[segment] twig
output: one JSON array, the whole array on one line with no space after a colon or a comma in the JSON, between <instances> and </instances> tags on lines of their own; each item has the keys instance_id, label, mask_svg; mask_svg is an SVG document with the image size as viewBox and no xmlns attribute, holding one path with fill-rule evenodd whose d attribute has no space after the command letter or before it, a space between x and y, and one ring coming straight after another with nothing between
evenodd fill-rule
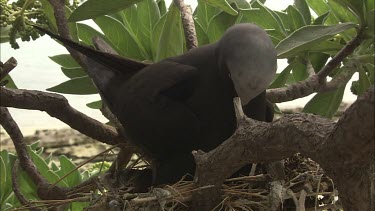
<instances>
[{"instance_id":1,"label":"twig","mask_svg":"<svg viewBox=\"0 0 375 211\"><path fill-rule=\"evenodd\" d=\"M11 138L14 144L20 163L21 167L24 169L31 179L37 186L37 192L39 197L43 199L48 199L52 198L57 199L61 199L65 198L65 189L58 187L56 187L49 191L45 188L49 186L49 183L45 180L37 169L35 165L30 158L27 152L26 145L23 141L23 135L18 126L16 122L14 121L7 108L0 107L0 123Z\"/></svg>"},{"instance_id":2,"label":"twig","mask_svg":"<svg viewBox=\"0 0 375 211\"><path fill-rule=\"evenodd\" d=\"M16 90L0 87L0 106L11 107L25 109L38 110L47 112L51 116L56 118L67 124L72 128L77 130L82 133L99 141L112 145L120 143L122 139L113 127L104 124L90 117L89 117L70 106L66 98L61 95L32 90L28 90L18 89Z\"/></svg>"},{"instance_id":3,"label":"twig","mask_svg":"<svg viewBox=\"0 0 375 211\"><path fill-rule=\"evenodd\" d=\"M17 160L15 160L12 169L12 188L15 195L20 202L21 204L25 206L30 204L30 202L25 198L21 192L20 188L17 181L17 173L19 165L19 161ZM31 211L38 211L42 209L36 208L30 208Z\"/></svg>"},{"instance_id":4,"label":"twig","mask_svg":"<svg viewBox=\"0 0 375 211\"><path fill-rule=\"evenodd\" d=\"M176 4L179 9L181 13L182 24L183 26L187 49L190 50L197 47L198 43L196 33L194 22L192 15L192 10L190 6L185 4L183 0L174 0L172 1Z\"/></svg>"},{"instance_id":5,"label":"twig","mask_svg":"<svg viewBox=\"0 0 375 211\"><path fill-rule=\"evenodd\" d=\"M49 3L53 6L55 19L56 19L57 28L60 35L65 38L70 39L72 39L71 38L67 21L65 14L65 1L61 0L49 0ZM67 47L66 48L74 59L85 69L86 66L84 60L84 56L78 52L71 49L72 48Z\"/></svg>"},{"instance_id":6,"label":"twig","mask_svg":"<svg viewBox=\"0 0 375 211\"><path fill-rule=\"evenodd\" d=\"M360 45L364 38L364 34L363 30L359 30L357 36L350 41L329 61L317 74L312 75L304 81L296 83L284 88L279 88L271 89L267 90L267 97L271 102L278 103L289 101L303 97L307 96L315 92L321 92L330 91L334 88L342 84L337 82L329 84L331 85L327 89L326 77L349 55Z\"/></svg>"},{"instance_id":7,"label":"twig","mask_svg":"<svg viewBox=\"0 0 375 211\"><path fill-rule=\"evenodd\" d=\"M11 57L11 58L7 60L4 64L1 64L0 73L0 81L4 79L9 73L11 71L17 66L17 60L13 57Z\"/></svg>"}]
</instances>

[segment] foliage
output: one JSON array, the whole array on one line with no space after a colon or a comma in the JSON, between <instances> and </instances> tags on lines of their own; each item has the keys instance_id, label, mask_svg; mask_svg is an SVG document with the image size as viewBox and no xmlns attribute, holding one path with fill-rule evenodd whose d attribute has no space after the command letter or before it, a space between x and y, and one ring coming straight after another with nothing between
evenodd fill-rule
<instances>
[{"instance_id":1,"label":"foliage","mask_svg":"<svg viewBox=\"0 0 375 211\"><path fill-rule=\"evenodd\" d=\"M32 144L27 147L28 153L39 171L46 180L52 184L57 181L71 171L77 167L70 159L63 155L59 157L59 166L52 159L52 154L51 154L45 158L42 154L44 149L39 147L39 142ZM0 197L0 210L6 210L21 206L21 204L15 196L12 190L11 172L15 161L18 156L5 150L0 151L0 184L1 188ZM85 171L81 173L78 171L74 171L59 182L57 185L63 187L72 187L79 184L90 177L96 175L101 171L102 172L108 169L109 164L107 163L103 165L99 163L93 166L89 171ZM39 199L36 192L36 186L32 181L25 171L23 171L19 166L18 171L17 178L20 189L25 198L31 200L37 200ZM75 202L70 204L69 210L81 210L89 204L85 202Z\"/></svg>"},{"instance_id":2,"label":"foliage","mask_svg":"<svg viewBox=\"0 0 375 211\"><path fill-rule=\"evenodd\" d=\"M289 64L275 79L270 87L275 88L282 87L306 79L310 68L317 73L326 62L354 37L359 29L365 29L366 38L359 48L350 56L344 60L342 64L330 77L335 78L340 77L344 74L352 74L359 72L359 80L353 83L352 88L353 93L360 95L374 82L374 33L373 29L374 21L374 0L297 0L283 11L273 11L264 5L265 1L253 0L249 2L245 0L198 0L198 5L194 12L194 18L199 46L217 41L228 27L237 23L255 23L266 30L276 47L279 59L287 59ZM100 36L112 46L120 55L137 60L156 62L167 57L178 55L186 51L185 43L179 11L173 3L166 9L164 0L145 0L113 1L109 4L104 0L88 0L69 13L70 26L73 39L77 39L88 45L92 45L91 38L95 36ZM60 65L63 73L71 79L48 89L55 92L82 95L97 93L96 89L80 66L72 59L69 54L50 57ZM344 85L335 91L327 93L319 93L305 106L304 112L314 113L331 118L338 108L342 100ZM33 6L41 3L44 15L47 17L49 30L56 31L51 5L46 1L33 1ZM97 31L91 26L75 22L92 18L101 31ZM96 101L87 105L93 108L100 108L100 103ZM20 1L16 4L26 3L30 1ZM22 7L29 9L29 5ZM12 26L17 29L17 24Z\"/></svg>"}]
</instances>

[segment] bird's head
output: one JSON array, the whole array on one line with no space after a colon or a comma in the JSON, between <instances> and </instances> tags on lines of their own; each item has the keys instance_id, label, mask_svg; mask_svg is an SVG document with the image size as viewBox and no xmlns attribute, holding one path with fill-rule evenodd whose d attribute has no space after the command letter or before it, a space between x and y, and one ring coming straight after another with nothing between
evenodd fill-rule
<instances>
[{"instance_id":1,"label":"bird's head","mask_svg":"<svg viewBox=\"0 0 375 211\"><path fill-rule=\"evenodd\" d=\"M220 72L224 71L228 74L232 81L236 92L241 101L242 105L246 105L251 100L267 88L273 79L275 75L277 67L277 56L275 48L271 40L265 31L259 27L253 24L238 24L229 28L224 34L222 38L218 41L217 50Z\"/></svg>"}]
</instances>

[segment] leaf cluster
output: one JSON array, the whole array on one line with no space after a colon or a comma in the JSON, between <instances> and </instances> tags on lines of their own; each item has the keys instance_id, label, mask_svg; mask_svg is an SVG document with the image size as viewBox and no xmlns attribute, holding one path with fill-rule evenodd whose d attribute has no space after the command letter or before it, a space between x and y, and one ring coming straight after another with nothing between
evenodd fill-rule
<instances>
[{"instance_id":1,"label":"leaf cluster","mask_svg":"<svg viewBox=\"0 0 375 211\"><path fill-rule=\"evenodd\" d=\"M39 142L27 146L27 151L38 170L46 180L52 184L58 181L57 185L61 187L65 187L67 188L76 186L86 180L90 177L98 174L100 169L104 166L97 164L90 169L90 171L85 171L81 173L78 170L74 171L64 178L63 177L68 173L77 168L76 166L70 159L63 155L58 158L59 164L52 160L52 152L48 157L43 156L44 147L39 147ZM0 185L2 189L0 193L0 210L6 210L22 206L21 205L14 193L12 189L12 183L11 174L14 163L18 156L5 150L0 151ZM20 167L17 168L17 181L21 192L26 199L31 200L40 200L36 192L37 187L25 171ZM74 202L69 205L69 210L81 210L89 204L86 202ZM107 169L108 165L107 163L105 168ZM63 178L61 181L60 178Z\"/></svg>"}]
</instances>

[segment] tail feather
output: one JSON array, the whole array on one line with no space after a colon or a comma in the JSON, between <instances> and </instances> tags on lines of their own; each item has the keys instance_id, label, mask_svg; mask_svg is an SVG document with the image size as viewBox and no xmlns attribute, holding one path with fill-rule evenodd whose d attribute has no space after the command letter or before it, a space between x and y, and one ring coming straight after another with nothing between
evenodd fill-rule
<instances>
[{"instance_id":1,"label":"tail feather","mask_svg":"<svg viewBox=\"0 0 375 211\"><path fill-rule=\"evenodd\" d=\"M99 63L110 69L121 72L127 74L138 71L142 69L147 66L147 64L130 59L122 57L117 55L96 50L90 47L82 45L71 40L64 38L36 25L33 25L33 27L47 34L53 38L58 40L67 46L77 51Z\"/></svg>"}]
</instances>

